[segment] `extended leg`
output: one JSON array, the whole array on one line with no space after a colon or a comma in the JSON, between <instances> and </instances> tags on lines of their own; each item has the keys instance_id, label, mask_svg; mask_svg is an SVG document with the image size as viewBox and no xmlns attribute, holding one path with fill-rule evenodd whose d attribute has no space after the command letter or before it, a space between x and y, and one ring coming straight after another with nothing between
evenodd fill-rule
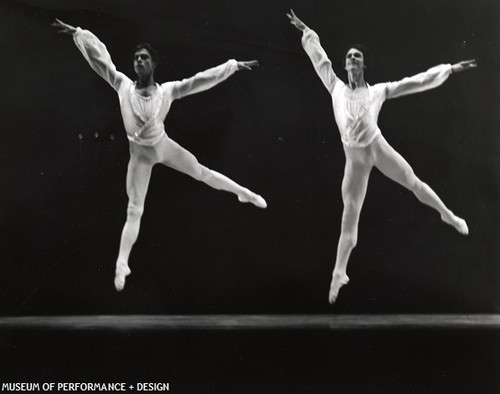
<instances>
[{"instance_id":1,"label":"extended leg","mask_svg":"<svg viewBox=\"0 0 500 394\"><path fill-rule=\"evenodd\" d=\"M412 191L421 202L433 208L439 212L443 221L452 226L460 233L464 235L468 235L469 231L465 221L457 216L450 210L445 205L435 192L415 175L411 167L401 155L397 152L382 138L377 139L376 161L375 165L383 174Z\"/></svg>"},{"instance_id":2,"label":"extended leg","mask_svg":"<svg viewBox=\"0 0 500 394\"><path fill-rule=\"evenodd\" d=\"M114 283L117 291L121 291L124 287L125 283L125 279L131 272L128 263L129 256L132 248L137 239L139 231L141 218L144 208L144 204L151 174L152 165L148 163L142 163L132 156L128 165L127 180L127 192L129 200L127 210L127 219L122 232L118 260L117 258L115 277Z\"/></svg>"},{"instance_id":3,"label":"extended leg","mask_svg":"<svg viewBox=\"0 0 500 394\"><path fill-rule=\"evenodd\" d=\"M365 164L351 161L348 157L346 162L345 171L342 186L342 195L344 206L342 219L340 239L339 238L335 267L333 271L331 284L329 294L329 302L332 304L336 301L340 288L344 285L348 283L349 279L346 273L346 269L351 252L357 243L359 218L366 192L371 166Z\"/></svg>"},{"instance_id":4,"label":"extended leg","mask_svg":"<svg viewBox=\"0 0 500 394\"><path fill-rule=\"evenodd\" d=\"M161 149L162 160L161 163L167 166L189 175L194 178L205 183L211 187L218 190L222 190L236 194L240 202L249 202L260 208L266 208L267 204L262 197L241 186L227 177L215 171L209 169L199 163L195 156L175 142L169 139L165 139L161 142L165 144Z\"/></svg>"}]
</instances>

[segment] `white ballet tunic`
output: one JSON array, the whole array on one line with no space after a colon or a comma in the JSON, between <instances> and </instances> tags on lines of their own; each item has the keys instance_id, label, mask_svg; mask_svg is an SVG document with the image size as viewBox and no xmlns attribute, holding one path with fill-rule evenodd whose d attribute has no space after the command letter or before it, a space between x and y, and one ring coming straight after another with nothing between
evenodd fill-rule
<instances>
[{"instance_id":1,"label":"white ballet tunic","mask_svg":"<svg viewBox=\"0 0 500 394\"><path fill-rule=\"evenodd\" d=\"M353 100L347 96L347 92L350 88L336 76L332 68L331 62L320 44L319 36L311 29L303 30L302 45L310 58L318 75L331 95L335 119L339 130L342 142L348 147L367 147L381 132L377 124L379 113L383 104L386 99L399 97L404 95L428 90L439 86L448 78L452 71L451 64L444 64L433 67L423 73L394 82L379 83L372 86L368 85L364 93L356 96Z\"/></svg>"},{"instance_id":2,"label":"white ballet tunic","mask_svg":"<svg viewBox=\"0 0 500 394\"><path fill-rule=\"evenodd\" d=\"M140 97L135 88L135 83L122 73L117 71L105 46L92 32L78 28L73 35L75 44L93 69L114 88L118 94L124 126L129 140L140 145L152 146L159 142L165 133L164 122L173 101L188 95L207 90L228 78L238 69L236 60L232 59L216 67L198 73L192 77L177 81L171 81L161 84L157 84L154 93L149 97Z\"/></svg>"}]
</instances>

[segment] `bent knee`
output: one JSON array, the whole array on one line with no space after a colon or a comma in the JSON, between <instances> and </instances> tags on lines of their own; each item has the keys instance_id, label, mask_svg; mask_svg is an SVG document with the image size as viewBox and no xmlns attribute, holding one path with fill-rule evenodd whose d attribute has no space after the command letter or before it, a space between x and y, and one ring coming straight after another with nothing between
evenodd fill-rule
<instances>
[{"instance_id":1,"label":"bent knee","mask_svg":"<svg viewBox=\"0 0 500 394\"><path fill-rule=\"evenodd\" d=\"M409 189L409 190L414 191L419 188L421 187L422 183L418 177L415 174L412 168L410 167L404 172L403 177L403 185Z\"/></svg>"},{"instance_id":2,"label":"bent knee","mask_svg":"<svg viewBox=\"0 0 500 394\"><path fill-rule=\"evenodd\" d=\"M348 219L353 220L359 218L360 213L361 209L361 203L357 202L355 199L349 198L344 198L343 201L344 208L343 209L343 220L347 220Z\"/></svg>"},{"instance_id":3,"label":"bent knee","mask_svg":"<svg viewBox=\"0 0 500 394\"><path fill-rule=\"evenodd\" d=\"M406 175L406 180L408 189L412 191L413 193L418 194L424 189L425 189L427 185L422 181L411 171L411 173Z\"/></svg>"},{"instance_id":4,"label":"bent knee","mask_svg":"<svg viewBox=\"0 0 500 394\"><path fill-rule=\"evenodd\" d=\"M206 182L212 175L212 174L211 170L206 167L202 165L198 164L195 169L192 176L197 180L199 181Z\"/></svg>"},{"instance_id":5,"label":"bent knee","mask_svg":"<svg viewBox=\"0 0 500 394\"><path fill-rule=\"evenodd\" d=\"M128 219L137 220L141 218L144 211L144 207L143 204L138 204L131 202L129 202L127 209L127 217Z\"/></svg>"},{"instance_id":6,"label":"bent knee","mask_svg":"<svg viewBox=\"0 0 500 394\"><path fill-rule=\"evenodd\" d=\"M348 230L343 228L341 236L343 244L347 247L351 249L352 249L357 245L358 239L357 233L357 229L352 229Z\"/></svg>"},{"instance_id":7,"label":"bent knee","mask_svg":"<svg viewBox=\"0 0 500 394\"><path fill-rule=\"evenodd\" d=\"M427 195L429 190L429 186L425 183L418 179L417 180L411 190L421 201L426 195Z\"/></svg>"}]
</instances>

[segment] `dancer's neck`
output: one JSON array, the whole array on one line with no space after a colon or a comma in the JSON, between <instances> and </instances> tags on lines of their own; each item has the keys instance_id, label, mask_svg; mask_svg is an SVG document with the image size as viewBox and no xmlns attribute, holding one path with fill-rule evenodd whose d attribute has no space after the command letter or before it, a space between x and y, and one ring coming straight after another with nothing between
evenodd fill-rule
<instances>
[{"instance_id":1,"label":"dancer's neck","mask_svg":"<svg viewBox=\"0 0 500 394\"><path fill-rule=\"evenodd\" d=\"M155 85L155 82L153 74L151 74L147 76L139 76L138 74L138 78L136 83L136 87L141 89L150 87Z\"/></svg>"},{"instance_id":2,"label":"dancer's neck","mask_svg":"<svg viewBox=\"0 0 500 394\"><path fill-rule=\"evenodd\" d=\"M364 75L361 71L361 73L357 73L349 70L348 75L349 87L351 90L355 90L359 88L363 88L367 86L365 81L364 79Z\"/></svg>"}]
</instances>

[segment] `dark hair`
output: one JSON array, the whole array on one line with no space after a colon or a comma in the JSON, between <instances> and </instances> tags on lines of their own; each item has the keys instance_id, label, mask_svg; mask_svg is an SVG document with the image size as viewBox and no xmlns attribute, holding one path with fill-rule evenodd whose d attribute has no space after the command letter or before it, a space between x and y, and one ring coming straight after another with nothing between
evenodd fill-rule
<instances>
[{"instance_id":1,"label":"dark hair","mask_svg":"<svg viewBox=\"0 0 500 394\"><path fill-rule=\"evenodd\" d=\"M355 44L348 46L345 52L346 56L350 49L356 49L361 52L362 52L363 56L364 62L365 67L368 67L368 65L371 65L371 62L368 62L367 59L371 59L371 55L369 55L369 51L368 50L364 45L360 44Z\"/></svg>"},{"instance_id":2,"label":"dark hair","mask_svg":"<svg viewBox=\"0 0 500 394\"><path fill-rule=\"evenodd\" d=\"M147 50L149 53L153 62L157 65L158 65L159 61L159 56L157 51L148 43L142 43L138 45L137 45L134 51L134 54L139 51L143 49Z\"/></svg>"}]
</instances>

